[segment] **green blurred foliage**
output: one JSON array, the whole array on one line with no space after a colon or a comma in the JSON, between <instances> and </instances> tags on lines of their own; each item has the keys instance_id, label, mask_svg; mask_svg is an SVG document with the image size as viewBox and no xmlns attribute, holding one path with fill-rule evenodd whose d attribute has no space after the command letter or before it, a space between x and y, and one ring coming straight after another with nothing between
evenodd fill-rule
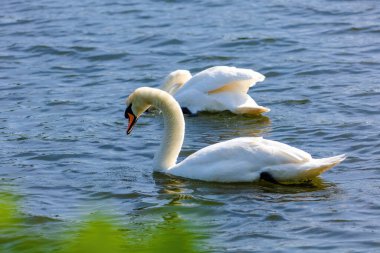
<instances>
[{"instance_id":1,"label":"green blurred foliage","mask_svg":"<svg viewBox=\"0 0 380 253\"><path fill-rule=\"evenodd\" d=\"M114 226L111 222L107 221L106 217L99 216L95 217L92 217L91 220L87 221L83 228L78 231L77 233L73 232L71 238L67 239L67 242L62 251L62 253L77 253L90 252L94 253L113 252L117 253L122 252L126 252L123 249L124 241L124 237L123 233Z\"/></svg>"},{"instance_id":2,"label":"green blurred foliage","mask_svg":"<svg viewBox=\"0 0 380 253\"><path fill-rule=\"evenodd\" d=\"M12 194L2 193L0 191L0 228L4 228L15 222L13 213L16 209L15 203L15 199Z\"/></svg>"},{"instance_id":3,"label":"green blurred foliage","mask_svg":"<svg viewBox=\"0 0 380 253\"><path fill-rule=\"evenodd\" d=\"M187 222L178 217L177 213L171 213L165 214L159 222L155 224L142 224L140 223L121 226L114 221L112 216L98 214L94 214L78 224L70 225L68 229L62 229L61 233L53 239L49 238L49 231L40 231L33 228L33 224L28 224L28 217L18 212L16 196L0 192L0 253L19 253L23 252L28 253L47 252L70 253L122 253L130 252L143 253L153 252L158 253L163 252L167 253L174 252L188 253L199 252L206 252L198 247L200 240L190 229ZM51 222L50 226L57 226L57 222Z\"/></svg>"}]
</instances>

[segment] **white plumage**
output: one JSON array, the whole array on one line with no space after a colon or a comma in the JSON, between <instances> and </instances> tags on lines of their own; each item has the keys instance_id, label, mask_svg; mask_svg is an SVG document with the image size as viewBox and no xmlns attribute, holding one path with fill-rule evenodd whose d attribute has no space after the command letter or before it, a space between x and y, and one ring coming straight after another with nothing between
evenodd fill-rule
<instances>
[{"instance_id":1,"label":"white plumage","mask_svg":"<svg viewBox=\"0 0 380 253\"><path fill-rule=\"evenodd\" d=\"M260 137L248 137L238 138L208 146L196 152L177 164L176 162L183 143L185 128L184 118L179 105L171 95L161 90L145 87L138 89L128 97L126 115L131 120L127 130L129 134L135 122L135 118L139 116L151 105L160 109L164 118L164 135L159 150L155 155L154 164L154 170L181 177L206 181L223 182L251 182L259 180L264 172L278 182L288 181L301 181L311 179L338 164L345 159L345 155L341 155L322 159L314 159L306 152L282 143L265 139Z\"/></svg>"},{"instance_id":2,"label":"white plumage","mask_svg":"<svg viewBox=\"0 0 380 253\"><path fill-rule=\"evenodd\" d=\"M186 70L177 70L169 74L160 88L172 94L180 104L182 108L186 108L192 113L196 113L202 111L207 111L214 112L227 110L236 114L244 114L257 115L269 111L267 107L259 106L247 93L249 88L264 80L265 76L250 69L246 69L226 66L216 66L202 71L193 76Z\"/></svg>"},{"instance_id":3,"label":"white plumage","mask_svg":"<svg viewBox=\"0 0 380 253\"><path fill-rule=\"evenodd\" d=\"M242 137L211 145L200 150L194 153L181 162L169 169L168 173L178 176L206 181L227 182L249 182L258 181L262 172L268 172L276 181L301 181L313 178L339 163L344 159L344 155L337 156L323 159L313 159L310 154L301 150L276 141L267 140L261 137Z\"/></svg>"}]
</instances>

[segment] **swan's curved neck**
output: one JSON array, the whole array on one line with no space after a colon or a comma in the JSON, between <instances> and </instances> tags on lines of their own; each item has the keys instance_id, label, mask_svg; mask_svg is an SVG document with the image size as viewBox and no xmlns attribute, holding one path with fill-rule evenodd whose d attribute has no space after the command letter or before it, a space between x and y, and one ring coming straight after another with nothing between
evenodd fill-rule
<instances>
[{"instance_id":1,"label":"swan's curved neck","mask_svg":"<svg viewBox=\"0 0 380 253\"><path fill-rule=\"evenodd\" d=\"M160 145L159 150L155 155L154 160L154 170L163 172L169 169L175 165L183 143L184 139L185 127L185 123L183 115L180 107L178 103L172 96L165 92L157 90L153 96L154 97L151 101L152 105L160 109L163 115L164 121L164 134Z\"/></svg>"}]
</instances>

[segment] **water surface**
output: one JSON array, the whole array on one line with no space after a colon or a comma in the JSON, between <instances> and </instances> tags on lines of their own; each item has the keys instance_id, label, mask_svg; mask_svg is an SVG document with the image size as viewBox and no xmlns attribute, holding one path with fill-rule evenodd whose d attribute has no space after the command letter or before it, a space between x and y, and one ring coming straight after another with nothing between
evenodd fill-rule
<instances>
[{"instance_id":1,"label":"water surface","mask_svg":"<svg viewBox=\"0 0 380 253\"><path fill-rule=\"evenodd\" d=\"M79 221L87 214L99 209L115 214L120 225L135 222L158 222L169 212L193 223L195 232L205 236L204 248L212 252L303 252L307 251L352 252L377 252L380 247L380 169L380 49L380 7L377 1L302 1L298 0L252 1L101 1L46 1L5 0L0 11L0 190L20 195L21 212L30 217L44 217L29 225L47 238L57 227ZM301 148L316 157L326 157L346 153L348 157L345 162L326 173L311 186L284 187L265 183L253 184L213 184L167 177L152 173L152 158L161 138L163 123L159 115L149 114L140 119L131 137L125 137L124 101L128 94L140 86L157 87L169 72L178 69L188 69L193 73L214 65L230 65L256 69L268 78L249 91L258 103L272 109L265 117L249 118L225 113L186 118L186 136L180 159L207 145L241 136L262 136Z\"/></svg>"}]
</instances>

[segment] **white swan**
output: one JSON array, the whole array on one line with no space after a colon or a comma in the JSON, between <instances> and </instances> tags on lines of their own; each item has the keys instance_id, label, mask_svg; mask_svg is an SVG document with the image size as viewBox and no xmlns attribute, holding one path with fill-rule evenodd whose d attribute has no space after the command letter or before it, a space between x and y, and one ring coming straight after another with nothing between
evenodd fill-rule
<instances>
[{"instance_id":1,"label":"white swan","mask_svg":"<svg viewBox=\"0 0 380 253\"><path fill-rule=\"evenodd\" d=\"M246 69L226 66L216 66L202 71L193 76L186 70L177 70L169 74L160 88L161 89L168 92L173 95L180 104L184 112L188 112L194 114L200 111L210 111L212 112L228 110L236 114L245 114L256 115L270 111L269 108L258 105L247 93L250 87L254 86L256 82L260 82L264 80L265 76L250 69Z\"/></svg>"},{"instance_id":2,"label":"white swan","mask_svg":"<svg viewBox=\"0 0 380 253\"><path fill-rule=\"evenodd\" d=\"M159 150L154 157L154 170L160 172L191 179L220 182L252 182L263 178L273 182L292 181L301 181L313 178L325 171L338 164L345 159L345 155L341 155L322 159L314 159L306 152L279 142L264 139L260 137L248 137L238 138L208 146L194 153L179 163L176 162L184 140L185 125L184 118L179 105L175 99L167 92L153 88L144 87L136 89L127 99L125 117L129 119L127 134L130 134L139 116L152 105L161 110L164 118L164 133Z\"/></svg>"}]
</instances>

